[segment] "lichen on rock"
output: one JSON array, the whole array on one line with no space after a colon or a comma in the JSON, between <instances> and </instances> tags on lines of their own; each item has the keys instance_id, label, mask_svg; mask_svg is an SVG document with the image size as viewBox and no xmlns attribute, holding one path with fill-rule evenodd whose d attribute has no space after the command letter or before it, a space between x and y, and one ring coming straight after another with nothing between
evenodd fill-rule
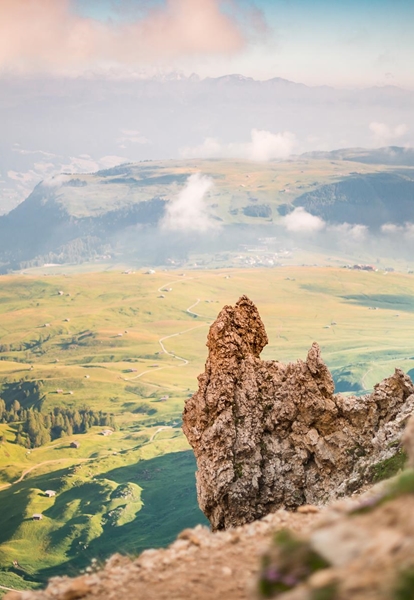
<instances>
[{"instance_id":1,"label":"lichen on rock","mask_svg":"<svg viewBox=\"0 0 414 600\"><path fill-rule=\"evenodd\" d=\"M251 300L243 295L234 307L225 305L210 329L207 344L209 352L204 373L199 376L199 389L186 403L183 416L183 430L194 451L198 464L197 485L199 505L211 522L214 531L250 522L282 507L294 509L303 504L320 504L357 490L372 477L374 465L395 455L407 420L414 408L414 386L410 378L397 368L393 375L376 386L372 394L360 397L335 395L332 376L322 359L319 347L315 342L310 349L306 361L284 364L277 361L262 361L260 355L268 340L259 312Z\"/></svg>"}]
</instances>

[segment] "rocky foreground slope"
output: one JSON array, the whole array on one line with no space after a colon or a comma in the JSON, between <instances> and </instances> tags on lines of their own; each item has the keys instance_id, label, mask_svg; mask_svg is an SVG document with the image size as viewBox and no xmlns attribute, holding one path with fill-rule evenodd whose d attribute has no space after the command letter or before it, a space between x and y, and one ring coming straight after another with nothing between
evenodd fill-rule
<instances>
[{"instance_id":1,"label":"rocky foreground slope","mask_svg":"<svg viewBox=\"0 0 414 600\"><path fill-rule=\"evenodd\" d=\"M317 344L313 344L305 361L283 364L277 361L262 361L259 356L268 339L257 309L247 297L243 296L234 307L225 306L210 329L207 343L209 352L204 374L199 376L199 391L186 402L183 418L183 429L194 451L198 464L197 485L199 505L209 519L214 530L237 526L262 517L282 507L292 510L303 504L320 504L353 492L372 479L379 464L399 452L399 440L407 419L414 409L414 387L411 379L400 370L376 386L372 394L360 397L335 394L332 376L323 361Z\"/></svg>"},{"instance_id":2,"label":"rocky foreground slope","mask_svg":"<svg viewBox=\"0 0 414 600\"><path fill-rule=\"evenodd\" d=\"M144 551L135 561L115 554L100 570L93 564L86 574L75 579L54 578L43 592L10 593L6 600L132 600L138 598L149 600L241 600L278 597L282 600L409 600L414 598L414 420L414 388L410 379L400 371L376 386L373 394L358 398L335 395L331 375L321 359L318 346L313 344L306 361L286 365L273 361L260 361L259 354L268 339L255 306L245 296L233 307L225 307L211 328L208 341L209 353L205 374L199 377L200 389L185 405L184 429L196 453L199 470L197 483L200 503L210 519L215 532L201 526L183 531L168 549ZM406 457L409 468L388 480L372 485L372 481L384 478L390 465L395 472Z\"/></svg>"},{"instance_id":3,"label":"rocky foreground slope","mask_svg":"<svg viewBox=\"0 0 414 600\"><path fill-rule=\"evenodd\" d=\"M305 505L293 513L281 509L253 523L214 533L201 526L184 531L168 549L144 551L136 560L114 555L101 570L90 569L89 573L75 579L54 578L43 592L8 593L6 600L133 600L137 599L154 600L255 600L278 597L282 600L409 600L414 598L414 470L403 473L391 482L379 484L364 495L338 501L324 509Z\"/></svg>"}]
</instances>

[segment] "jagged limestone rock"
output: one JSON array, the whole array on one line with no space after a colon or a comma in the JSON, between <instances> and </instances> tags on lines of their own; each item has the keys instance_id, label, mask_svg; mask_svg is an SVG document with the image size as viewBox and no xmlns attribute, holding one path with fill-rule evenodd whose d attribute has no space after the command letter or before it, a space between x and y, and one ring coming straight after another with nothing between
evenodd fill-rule
<instances>
[{"instance_id":1,"label":"jagged limestone rock","mask_svg":"<svg viewBox=\"0 0 414 600\"><path fill-rule=\"evenodd\" d=\"M322 503L360 488L369 479L375 464L392 456L398 451L396 440L400 439L407 419L414 410L414 387L410 378L397 368L395 374L376 386L372 394L361 397L335 395L332 376L321 358L319 346L314 342L305 361L287 364L260 360L260 353L269 340L255 304L243 295L234 307L225 306L210 329L207 344L209 352L204 374L199 376L199 389L186 403L183 416L183 430L195 453L198 467L197 478L198 502L215 530L236 526L255 520L281 507L293 509L301 505Z\"/></svg>"}]
</instances>

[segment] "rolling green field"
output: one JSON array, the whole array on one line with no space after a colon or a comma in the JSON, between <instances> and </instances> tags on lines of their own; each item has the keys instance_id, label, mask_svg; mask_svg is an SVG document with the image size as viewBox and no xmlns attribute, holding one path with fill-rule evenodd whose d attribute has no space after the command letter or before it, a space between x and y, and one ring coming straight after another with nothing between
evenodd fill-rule
<instances>
[{"instance_id":1,"label":"rolling green field","mask_svg":"<svg viewBox=\"0 0 414 600\"><path fill-rule=\"evenodd\" d=\"M18 423L0 424L0 505L2 525L0 529L0 585L18 589L41 584L49 576L64 573L73 574L86 567L94 557L100 562L115 551L134 554L145 548L167 545L181 529L206 521L197 506L194 481L195 461L181 430L181 413L185 399L197 389L197 375L203 371L207 350L205 345L208 327L224 304L233 304L244 293L257 304L270 338L262 358L288 361L304 358L313 341L319 342L325 360L333 372L338 391L362 393L399 367L408 372L414 368L414 276L407 274L357 271L337 268L287 267L282 268L143 273L106 272L42 276L27 273L0 277L0 359L1 395L8 403L16 397L24 407L35 406L42 399L31 393L31 383L42 381L43 412L58 406L77 408L85 406L115 414L117 429L112 435L102 436L102 428L94 427L85 434L58 439L45 446L29 450L14 443ZM56 490L56 497L46 498L45 490ZM41 521L31 520L35 512L44 515ZM69 447L72 440L80 441L80 448Z\"/></svg>"},{"instance_id":2,"label":"rolling green field","mask_svg":"<svg viewBox=\"0 0 414 600\"><path fill-rule=\"evenodd\" d=\"M242 209L254 197L256 201L269 203L275 206L282 203L289 202L295 197L320 185L338 181L356 170L362 173L393 171L392 166L359 164L351 161L337 161L303 158L297 160L270 163L241 160L179 160L151 161L125 165L94 174L73 175L72 179L83 184L79 187L71 185L60 188L57 202L76 218L101 215L108 211L130 206L138 202L149 201L155 197L162 198L173 197L192 174L201 172L214 180L215 186L208 196L210 200L209 207L213 213L226 223L252 222L250 217L243 215Z\"/></svg>"}]
</instances>

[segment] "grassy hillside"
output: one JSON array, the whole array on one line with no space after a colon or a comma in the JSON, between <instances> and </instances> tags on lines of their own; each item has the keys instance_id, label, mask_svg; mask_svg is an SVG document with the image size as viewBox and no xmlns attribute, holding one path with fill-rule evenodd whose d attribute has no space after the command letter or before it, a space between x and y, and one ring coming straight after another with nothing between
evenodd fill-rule
<instances>
[{"instance_id":1,"label":"grassy hillside","mask_svg":"<svg viewBox=\"0 0 414 600\"><path fill-rule=\"evenodd\" d=\"M325 185L302 195L294 201L294 206L303 206L308 212L321 217L325 220L332 223L356 223L365 225L373 230L379 228L386 223L403 224L412 220L414 212L414 169L410 173L408 169L402 173L376 173L367 175L355 174L337 183Z\"/></svg>"},{"instance_id":2,"label":"grassy hillside","mask_svg":"<svg viewBox=\"0 0 414 600\"><path fill-rule=\"evenodd\" d=\"M207 352L205 344L208 327L224 304L235 302L241 294L247 294L258 306L270 338L262 358L286 361L304 358L313 341L319 341L324 358L334 373L338 391L363 393L399 366L408 372L414 368L414 344L411 333L414 317L414 276L395 273L369 272L335 268L287 267L282 268L143 273L108 272L44 276L20 274L0 277L0 367L1 395L9 404L15 397L27 407L40 402L32 382L42 382L40 395L44 395L44 411L56 406L77 407L87 406L115 414L117 429L113 435L102 436L102 428L94 427L85 434L59 439L32 451L14 444L17 423L0 424L0 507L2 518L0 533L0 585L14 587L34 585L53 573L73 573L87 565L94 556L100 561L116 550L132 554L150 546L166 545L182 528L205 521L196 504L194 476L195 462L180 428L180 416L185 399L197 388L197 375L202 372ZM31 520L33 513L42 513L44 518L38 522ZM57 492L55 497L47 498L44 493L48 488ZM78 449L69 447L74 438L81 443Z\"/></svg>"},{"instance_id":3,"label":"grassy hillside","mask_svg":"<svg viewBox=\"0 0 414 600\"><path fill-rule=\"evenodd\" d=\"M397 222L410 220L412 212L414 168L403 164L407 153L401 151L398 163L384 164L383 154L378 154L379 164L374 164L375 153L344 151L334 154L306 155L282 162L256 162L236 160L211 160L149 161L121 166L91 174L60 176L50 182L38 185L27 199L7 215L0 217L0 266L4 271L52 263L77 263L105 258L127 260L131 257L141 265L147 260L153 264L168 264L168 259L178 259L199 253L210 258L211 253L238 249L243 243L255 243L261 237L272 236L281 218L297 204L333 222L363 223L374 228L388 221ZM159 227L166 205L178 195L192 174L201 173L215 181L205 198L208 216L221 225L225 234L217 237L211 249L211 237L174 235ZM362 162L369 156L372 162Z\"/></svg>"}]
</instances>

